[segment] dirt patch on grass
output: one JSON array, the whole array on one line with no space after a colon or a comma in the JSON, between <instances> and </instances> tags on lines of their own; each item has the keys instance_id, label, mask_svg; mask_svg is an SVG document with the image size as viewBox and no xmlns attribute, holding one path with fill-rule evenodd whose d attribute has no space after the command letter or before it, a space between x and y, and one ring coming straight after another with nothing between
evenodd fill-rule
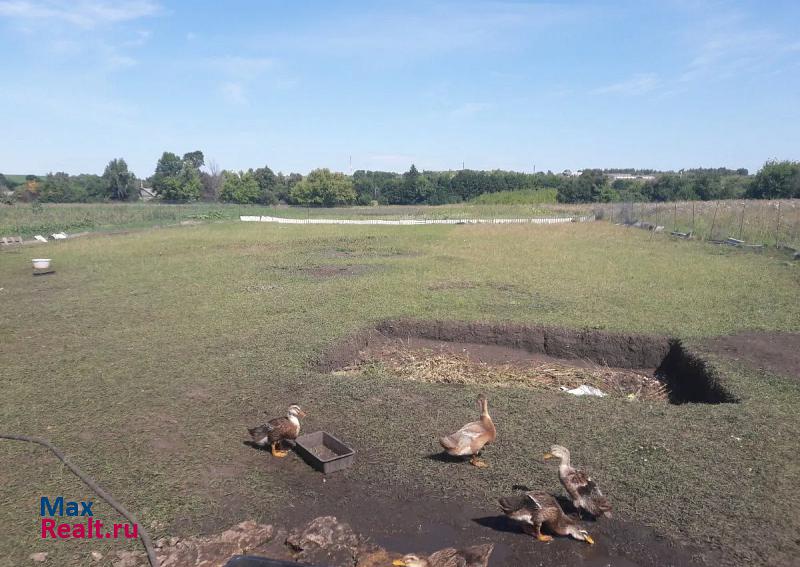
<instances>
[{"instance_id":1,"label":"dirt patch on grass","mask_svg":"<svg viewBox=\"0 0 800 567\"><path fill-rule=\"evenodd\" d=\"M774 333L752 332L722 337L706 341L703 346L754 368L762 369L800 381L800 333Z\"/></svg>"},{"instance_id":2,"label":"dirt patch on grass","mask_svg":"<svg viewBox=\"0 0 800 567\"><path fill-rule=\"evenodd\" d=\"M159 453L171 453L185 445L185 439L179 428L177 419L170 415L164 414L146 414L140 416L138 420L132 425L132 433L148 439L150 447L155 451Z\"/></svg>"},{"instance_id":3,"label":"dirt patch on grass","mask_svg":"<svg viewBox=\"0 0 800 567\"><path fill-rule=\"evenodd\" d=\"M443 280L429 284L428 289L435 291L454 290L477 289L482 287L488 289L510 293L532 295L529 290L517 285L509 283L479 283L462 280Z\"/></svg>"},{"instance_id":4,"label":"dirt patch on grass","mask_svg":"<svg viewBox=\"0 0 800 567\"><path fill-rule=\"evenodd\" d=\"M200 402L205 402L213 398L212 394L208 388L200 386L194 386L189 388L184 392L184 396L189 399L193 401Z\"/></svg>"},{"instance_id":5,"label":"dirt patch on grass","mask_svg":"<svg viewBox=\"0 0 800 567\"><path fill-rule=\"evenodd\" d=\"M457 384L482 384L505 387L522 387L555 390L569 390L585 385L597 388L608 395L636 400L667 401L668 397L666 386L649 372L606 367L582 361L574 364L547 356L526 354L503 347L462 343L440 343L423 339L409 340L389 339L386 345L365 349L359 353L359 362L335 372L347 374L364 374L377 365L400 378L423 382Z\"/></svg>"},{"instance_id":6,"label":"dirt patch on grass","mask_svg":"<svg viewBox=\"0 0 800 567\"><path fill-rule=\"evenodd\" d=\"M362 275L375 270L377 267L367 264L353 264L349 265L323 265L301 269L302 273L314 279L320 280L332 278L345 277L352 277Z\"/></svg>"},{"instance_id":7,"label":"dirt patch on grass","mask_svg":"<svg viewBox=\"0 0 800 567\"><path fill-rule=\"evenodd\" d=\"M680 341L664 336L651 336L514 324L472 323L452 321L391 320L379 323L375 327L351 336L325 353L317 362L317 369L323 372L348 371L362 372L371 364L379 362L400 377L423 381L541 387L570 389L583 384L592 385L612 395L646 399L668 399L673 403L721 403L738 401L725 388L717 371L698 354L686 348Z\"/></svg>"},{"instance_id":8,"label":"dirt patch on grass","mask_svg":"<svg viewBox=\"0 0 800 567\"><path fill-rule=\"evenodd\" d=\"M421 254L417 252L399 250L370 250L356 249L334 248L323 251L322 256L328 258L394 258L417 257Z\"/></svg>"},{"instance_id":9,"label":"dirt patch on grass","mask_svg":"<svg viewBox=\"0 0 800 567\"><path fill-rule=\"evenodd\" d=\"M280 286L276 284L250 284L241 289L246 293L257 294L264 293L268 293L280 288Z\"/></svg>"},{"instance_id":10,"label":"dirt patch on grass","mask_svg":"<svg viewBox=\"0 0 800 567\"><path fill-rule=\"evenodd\" d=\"M223 247L236 253L249 254L264 254L278 251L281 248L276 244L272 242L236 242Z\"/></svg>"},{"instance_id":11,"label":"dirt patch on grass","mask_svg":"<svg viewBox=\"0 0 800 567\"><path fill-rule=\"evenodd\" d=\"M435 291L454 290L475 289L479 287L478 285L472 282L461 280L457 280L455 281L440 281L429 284L428 289Z\"/></svg>"},{"instance_id":12,"label":"dirt patch on grass","mask_svg":"<svg viewBox=\"0 0 800 567\"><path fill-rule=\"evenodd\" d=\"M462 343L503 347L534 354L543 354L553 358L573 361L580 360L610 367L648 369L657 368L670 349L670 339L664 336L631 335L588 330L578 330L550 327L500 323L447 321L431 321L403 319L380 322L373 328L351 336L325 353L319 362L319 368L327 372L349 365L358 358L358 353L371 345L380 345L390 338L406 340L415 339L425 339L445 343Z\"/></svg>"}]
</instances>

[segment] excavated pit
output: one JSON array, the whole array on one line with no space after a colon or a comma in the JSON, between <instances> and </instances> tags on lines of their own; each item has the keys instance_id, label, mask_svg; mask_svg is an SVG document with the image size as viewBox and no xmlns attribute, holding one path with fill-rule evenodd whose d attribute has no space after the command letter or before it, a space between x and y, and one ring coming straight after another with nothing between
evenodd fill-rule
<instances>
[{"instance_id":1,"label":"excavated pit","mask_svg":"<svg viewBox=\"0 0 800 567\"><path fill-rule=\"evenodd\" d=\"M419 381L558 389L570 389L582 383L596 386L611 396L654 401L663 400L674 404L693 403L728 403L738 401L725 388L716 369L698 354L685 347L679 340L668 337L516 324L402 319L384 321L370 328L350 336L324 353L316 363L316 370L326 373L359 373L376 362L382 364L398 377Z\"/></svg>"}]
</instances>

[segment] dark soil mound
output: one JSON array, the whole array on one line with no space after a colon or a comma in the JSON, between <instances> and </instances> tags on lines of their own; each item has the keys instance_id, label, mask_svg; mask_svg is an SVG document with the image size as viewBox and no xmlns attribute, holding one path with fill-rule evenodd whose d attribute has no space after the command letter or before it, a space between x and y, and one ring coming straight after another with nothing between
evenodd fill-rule
<instances>
[{"instance_id":1,"label":"dark soil mound","mask_svg":"<svg viewBox=\"0 0 800 567\"><path fill-rule=\"evenodd\" d=\"M800 381L800 333L776 333L752 332L716 338L705 342L703 346L712 351L718 352L755 368L762 369Z\"/></svg>"},{"instance_id":2,"label":"dark soil mound","mask_svg":"<svg viewBox=\"0 0 800 567\"><path fill-rule=\"evenodd\" d=\"M380 322L374 327L351 336L325 353L317 363L317 369L325 373L348 368L364 362L363 353L377 351L391 340L423 340L426 347L448 344L468 345L479 354L479 362L532 363L531 353L578 367L597 365L610 368L643 370L659 379L667 385L671 403L723 403L736 401L735 397L726 391L716 370L698 354L689 350L679 341L668 337L605 332L591 329L581 330L528 325L480 322L474 323L455 321L431 321L403 319ZM489 348L472 348L486 344ZM509 351L516 351L519 354L509 355Z\"/></svg>"}]
</instances>

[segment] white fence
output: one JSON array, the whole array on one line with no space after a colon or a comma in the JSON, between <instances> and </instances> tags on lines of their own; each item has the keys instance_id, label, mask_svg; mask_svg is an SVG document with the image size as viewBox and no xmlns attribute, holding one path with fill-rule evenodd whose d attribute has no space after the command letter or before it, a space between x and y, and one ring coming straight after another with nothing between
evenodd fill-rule
<instances>
[{"instance_id":1,"label":"white fence","mask_svg":"<svg viewBox=\"0 0 800 567\"><path fill-rule=\"evenodd\" d=\"M266 216L240 216L240 221L251 222L267 222L287 224L329 224L352 225L419 225L442 224L446 225L461 224L556 224L574 222L587 222L596 220L594 214L589 216L537 218L465 219L400 219L396 220L362 219L357 220L351 219L331 219L309 218L303 219Z\"/></svg>"}]
</instances>

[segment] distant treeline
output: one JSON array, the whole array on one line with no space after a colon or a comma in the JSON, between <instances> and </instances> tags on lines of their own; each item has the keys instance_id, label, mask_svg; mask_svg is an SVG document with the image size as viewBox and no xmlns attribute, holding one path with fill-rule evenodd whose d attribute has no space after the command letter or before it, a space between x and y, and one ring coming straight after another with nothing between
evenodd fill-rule
<instances>
[{"instance_id":1,"label":"distant treeline","mask_svg":"<svg viewBox=\"0 0 800 567\"><path fill-rule=\"evenodd\" d=\"M769 161L753 176L746 169L700 168L671 173L644 169L586 169L578 175L551 172L525 173L498 170L420 171L413 165L404 173L359 170L350 175L318 168L307 175L275 173L267 166L245 171L222 170L213 162L206 164L201 150L182 155L165 152L156 165L154 175L144 180L135 179L122 158L110 161L102 176L87 174L73 176L61 172L39 177L0 176L0 195L5 201L78 202L137 199L155 197L165 202L214 201L271 205L281 203L310 206L389 204L437 205L469 201L484 202L546 202L556 200L563 203L621 202L655 202L688 200L800 198L800 161ZM502 193L495 199L487 196Z\"/></svg>"}]
</instances>

